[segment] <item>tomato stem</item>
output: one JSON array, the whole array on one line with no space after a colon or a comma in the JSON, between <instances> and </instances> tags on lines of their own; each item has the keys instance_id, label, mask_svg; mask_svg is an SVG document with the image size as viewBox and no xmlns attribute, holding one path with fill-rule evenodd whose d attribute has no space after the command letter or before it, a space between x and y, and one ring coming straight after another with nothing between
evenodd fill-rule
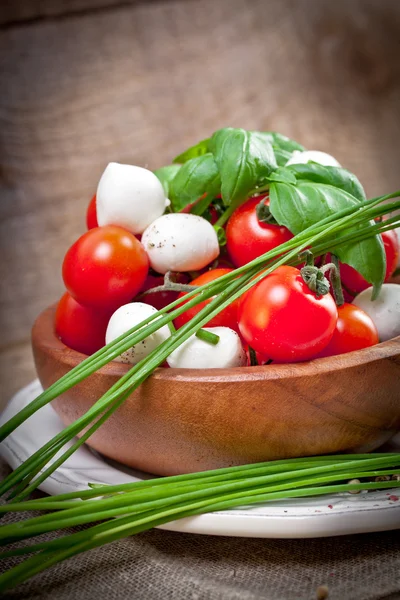
<instances>
[{"instance_id":1,"label":"tomato stem","mask_svg":"<svg viewBox=\"0 0 400 600\"><path fill-rule=\"evenodd\" d=\"M263 197L261 201L257 204L256 209L256 214L257 218L260 223L265 223L277 225L278 224L271 212L269 206L265 202L265 197Z\"/></svg>"},{"instance_id":2,"label":"tomato stem","mask_svg":"<svg viewBox=\"0 0 400 600\"><path fill-rule=\"evenodd\" d=\"M164 284L160 286L153 287L141 293L136 299L140 299L146 296L154 293L169 292L173 291L176 292L191 292L200 286L195 286L188 284L183 284L179 283L174 280L175 273L168 271L164 277Z\"/></svg>"},{"instance_id":3,"label":"tomato stem","mask_svg":"<svg viewBox=\"0 0 400 600\"><path fill-rule=\"evenodd\" d=\"M325 276L323 271L317 267L313 265L307 265L300 270L302 278L311 291L315 293L318 298L328 293L330 288L329 282Z\"/></svg>"},{"instance_id":4,"label":"tomato stem","mask_svg":"<svg viewBox=\"0 0 400 600\"><path fill-rule=\"evenodd\" d=\"M306 262L306 266L309 267L314 267L314 255L312 251L308 249L305 250L299 254L299 259Z\"/></svg>"},{"instance_id":5,"label":"tomato stem","mask_svg":"<svg viewBox=\"0 0 400 600\"><path fill-rule=\"evenodd\" d=\"M332 254L331 257L331 262L324 265L320 270L324 273L329 272L330 276L330 280L336 305L340 307L344 304L344 298L340 275L339 261L336 255Z\"/></svg>"}]
</instances>

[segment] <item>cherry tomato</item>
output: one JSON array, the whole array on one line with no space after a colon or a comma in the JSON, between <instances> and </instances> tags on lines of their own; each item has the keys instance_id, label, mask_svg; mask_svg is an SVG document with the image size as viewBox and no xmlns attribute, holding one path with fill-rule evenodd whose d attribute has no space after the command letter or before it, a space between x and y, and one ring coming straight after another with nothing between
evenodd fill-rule
<instances>
[{"instance_id":1,"label":"cherry tomato","mask_svg":"<svg viewBox=\"0 0 400 600\"><path fill-rule=\"evenodd\" d=\"M141 300L141 301L154 307L159 310L167 306L178 298L180 292L170 291L164 291L162 292L158 292L146 294ZM157 276L149 274L146 279L141 292L147 291L153 288L164 285L164 276ZM177 282L182 283L188 283L189 279L184 273L178 275Z\"/></svg>"},{"instance_id":2,"label":"cherry tomato","mask_svg":"<svg viewBox=\"0 0 400 600\"><path fill-rule=\"evenodd\" d=\"M84 354L91 355L105 345L105 336L107 327L112 311L100 311L80 305L67 291L59 301L56 312L55 321L55 329L57 334L61 340L66 346Z\"/></svg>"},{"instance_id":3,"label":"cherry tomato","mask_svg":"<svg viewBox=\"0 0 400 600\"><path fill-rule=\"evenodd\" d=\"M89 230L98 227L97 217L96 202L96 195L94 195L91 200L88 206L86 215L86 219L87 229Z\"/></svg>"},{"instance_id":4,"label":"cherry tomato","mask_svg":"<svg viewBox=\"0 0 400 600\"><path fill-rule=\"evenodd\" d=\"M338 308L338 320L332 338L328 344L318 355L318 357L324 357L337 355L372 346L379 343L378 333L375 325L369 315L359 308L351 304L346 303Z\"/></svg>"},{"instance_id":5,"label":"cherry tomato","mask_svg":"<svg viewBox=\"0 0 400 600\"><path fill-rule=\"evenodd\" d=\"M230 218L226 228L227 248L233 263L238 267L242 266L254 259L271 250L281 244L290 240L293 236L287 228L276 224L264 223L259 221L256 212L257 206L264 197L260 197L252 198L239 207ZM266 205L268 203L268 198L264 196Z\"/></svg>"},{"instance_id":6,"label":"cherry tomato","mask_svg":"<svg viewBox=\"0 0 400 600\"><path fill-rule=\"evenodd\" d=\"M238 332L237 312L238 308L238 301L235 301L208 322L205 326L209 327L226 326ZM232 269L226 268L218 268L206 272L194 279L191 283L193 285L203 285L216 279L232 271ZM193 307L188 309L186 312L178 316L175 320L175 324L178 329L189 321L203 308L212 300L208 299ZM183 298L186 294L182 293L178 296Z\"/></svg>"},{"instance_id":7,"label":"cherry tomato","mask_svg":"<svg viewBox=\"0 0 400 600\"><path fill-rule=\"evenodd\" d=\"M391 230L381 234L386 256L386 270L384 282L387 282L395 271L400 253L400 246L395 230ZM349 292L355 295L372 285L366 281L358 271L346 264L341 264L340 271L342 282Z\"/></svg>"},{"instance_id":8,"label":"cherry tomato","mask_svg":"<svg viewBox=\"0 0 400 600\"><path fill-rule=\"evenodd\" d=\"M295 362L310 359L320 352L329 342L334 332L337 320L337 309L333 298L329 293L319 298L309 288L304 281L299 270L289 266L281 266L249 290L240 305L239 312L239 330L244 339L254 350L279 362Z\"/></svg>"},{"instance_id":9,"label":"cherry tomato","mask_svg":"<svg viewBox=\"0 0 400 600\"><path fill-rule=\"evenodd\" d=\"M147 276L149 265L147 255L142 245L131 233L117 226L106 226L92 229L79 238L71 247L66 254L63 265L63 279L69 293L81 304L104 310L115 309L131 300L141 289Z\"/></svg>"},{"instance_id":10,"label":"cherry tomato","mask_svg":"<svg viewBox=\"0 0 400 600\"><path fill-rule=\"evenodd\" d=\"M387 282L393 274L396 269L400 256L400 246L399 239L397 235L395 230L391 230L381 234L384 245L386 258L386 267L385 282Z\"/></svg>"}]
</instances>

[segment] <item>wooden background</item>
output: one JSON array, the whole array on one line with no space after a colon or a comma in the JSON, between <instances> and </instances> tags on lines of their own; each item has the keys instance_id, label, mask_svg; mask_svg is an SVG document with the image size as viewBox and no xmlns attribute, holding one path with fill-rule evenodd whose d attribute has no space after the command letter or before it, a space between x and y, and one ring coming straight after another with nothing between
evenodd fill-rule
<instances>
[{"instance_id":1,"label":"wooden background","mask_svg":"<svg viewBox=\"0 0 400 600\"><path fill-rule=\"evenodd\" d=\"M400 188L400 0L195 0L180 0L123 2L116 0L0 0L0 356L1 402L34 376L29 341L31 324L38 312L61 296L62 286L60 267L65 250L84 230L84 212L102 171L109 160L124 161L154 168L169 162L173 155L218 127L228 125L277 130L295 138L308 147L332 152L342 164L357 173L371 195Z\"/></svg>"}]
</instances>

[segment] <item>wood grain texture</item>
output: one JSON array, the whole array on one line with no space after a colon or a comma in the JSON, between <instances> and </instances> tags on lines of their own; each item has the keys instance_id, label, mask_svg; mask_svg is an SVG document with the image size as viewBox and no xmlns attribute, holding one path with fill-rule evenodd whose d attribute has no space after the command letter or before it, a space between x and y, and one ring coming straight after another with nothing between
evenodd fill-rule
<instances>
[{"instance_id":1,"label":"wood grain texture","mask_svg":"<svg viewBox=\"0 0 400 600\"><path fill-rule=\"evenodd\" d=\"M284 458L351 451L363 452L373 450L388 440L400 427L400 408L398 392L400 384L400 337L360 351L298 364L276 365L227 369L159 369L137 389L86 443L110 458L146 472L167 475ZM83 355L66 347L54 334L54 307L41 314L34 327L32 339L36 366L42 385L46 388L83 360ZM130 366L112 362L52 402L65 424L70 424L85 413L118 379L127 373Z\"/></svg>"},{"instance_id":2,"label":"wood grain texture","mask_svg":"<svg viewBox=\"0 0 400 600\"><path fill-rule=\"evenodd\" d=\"M171 0L167 2L138 3L102 12L8 28L0 34L0 254L0 351L3 355L10 345L27 343L30 327L39 311L62 294L60 267L65 250L83 232L85 207L107 162L112 160L156 167L166 163L184 147L224 125L281 131L310 147L329 151L361 178L370 196L399 188L400 90L400 3L395 0L337 0L251 0ZM3 396L7 396L19 384L19 374L0 363Z\"/></svg>"}]
</instances>

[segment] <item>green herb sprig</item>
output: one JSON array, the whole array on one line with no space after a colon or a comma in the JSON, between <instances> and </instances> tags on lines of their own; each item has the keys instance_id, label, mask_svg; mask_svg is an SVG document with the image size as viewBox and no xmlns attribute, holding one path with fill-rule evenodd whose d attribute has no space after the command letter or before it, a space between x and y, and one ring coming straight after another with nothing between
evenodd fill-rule
<instances>
[{"instance_id":1,"label":"green herb sprig","mask_svg":"<svg viewBox=\"0 0 400 600\"><path fill-rule=\"evenodd\" d=\"M282 460L126 484L110 486L95 485L93 489L15 504L0 506L0 512L36 510L45 511L56 511L0 528L0 546L14 543L52 531L59 531L69 527L104 521L88 529L60 537L54 540L15 547L0 554L0 558L29 554L34 555L0 576L0 590L4 591L21 583L51 566L68 558L91 549L169 522L176 519L209 512L291 498L298 498L336 493L352 493L380 489L400 488L400 480L375 481L376 477L393 476L400 467L400 453L395 453L327 456ZM361 482L347 482L356 478Z\"/></svg>"},{"instance_id":2,"label":"green herb sprig","mask_svg":"<svg viewBox=\"0 0 400 600\"><path fill-rule=\"evenodd\" d=\"M215 224L218 232L240 204L252 195L268 192L270 199L270 209L272 216L279 225L284 225L293 233L299 233L328 215L333 214L352 203L362 203L366 198L363 187L355 175L342 167L324 166L313 162L284 166L295 150L305 150L300 144L278 133L248 131L238 128L225 128L217 131L209 138L200 142L177 157L172 166L164 168L161 179L164 184L166 178L173 209L177 212L194 203L191 211L202 215L216 196L220 195L226 208ZM356 269L374 288L374 297L378 294L385 270L385 255L381 239L376 236L338 249L338 258Z\"/></svg>"}]
</instances>

